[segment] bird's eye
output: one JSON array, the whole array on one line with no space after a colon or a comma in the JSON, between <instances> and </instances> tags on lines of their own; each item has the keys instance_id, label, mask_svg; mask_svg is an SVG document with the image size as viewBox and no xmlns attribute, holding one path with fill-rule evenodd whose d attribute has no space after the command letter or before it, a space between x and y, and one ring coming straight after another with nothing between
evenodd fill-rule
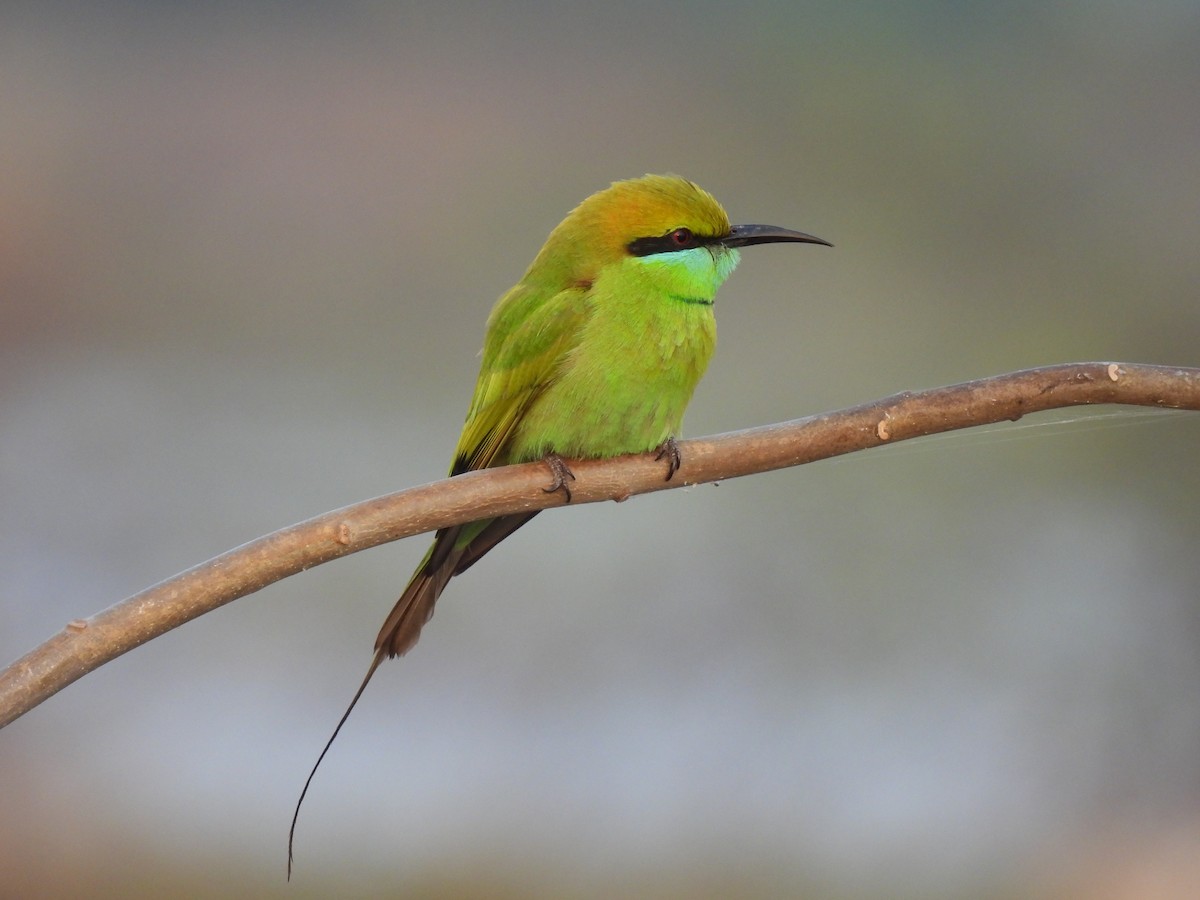
<instances>
[{"instance_id":1,"label":"bird's eye","mask_svg":"<svg viewBox=\"0 0 1200 900\"><path fill-rule=\"evenodd\" d=\"M694 241L694 236L691 230L685 227L680 227L670 233L669 238L673 246L677 248L685 248L691 246Z\"/></svg>"},{"instance_id":2,"label":"bird's eye","mask_svg":"<svg viewBox=\"0 0 1200 900\"><path fill-rule=\"evenodd\" d=\"M641 257L690 249L702 246L706 243L705 239L698 238L690 228L684 227L679 227L665 234L649 237L638 237L626 245L628 252L635 256Z\"/></svg>"}]
</instances>

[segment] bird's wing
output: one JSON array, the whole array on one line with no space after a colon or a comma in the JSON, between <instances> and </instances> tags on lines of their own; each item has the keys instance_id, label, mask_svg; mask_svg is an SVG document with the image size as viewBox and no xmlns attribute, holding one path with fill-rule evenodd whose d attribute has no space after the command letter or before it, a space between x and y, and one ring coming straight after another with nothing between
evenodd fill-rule
<instances>
[{"instance_id":1,"label":"bird's wing","mask_svg":"<svg viewBox=\"0 0 1200 900\"><path fill-rule=\"evenodd\" d=\"M567 354L578 342L590 306L584 288L535 297L520 284L500 301L489 322L480 374L451 471L452 475L505 462L503 451L529 404L556 378ZM432 615L435 603L450 578L469 567L502 540L530 519L536 513L527 513L447 527L439 530L429 551L383 625L376 640L376 659L403 654L414 645L424 624Z\"/></svg>"},{"instance_id":2,"label":"bird's wing","mask_svg":"<svg viewBox=\"0 0 1200 900\"><path fill-rule=\"evenodd\" d=\"M503 452L525 411L541 392L556 380L569 353L578 343L592 306L585 287L575 287L550 295L539 295L519 285L502 299L489 322L480 373L450 474L489 467L506 461Z\"/></svg>"}]
</instances>

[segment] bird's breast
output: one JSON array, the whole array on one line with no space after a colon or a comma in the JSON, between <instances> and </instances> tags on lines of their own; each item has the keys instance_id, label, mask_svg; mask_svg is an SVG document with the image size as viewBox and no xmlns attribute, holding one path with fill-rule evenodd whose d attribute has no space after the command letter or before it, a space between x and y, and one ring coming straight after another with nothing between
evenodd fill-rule
<instances>
[{"instance_id":1,"label":"bird's breast","mask_svg":"<svg viewBox=\"0 0 1200 900\"><path fill-rule=\"evenodd\" d=\"M712 304L659 294L647 302L598 309L585 325L578 344L564 357L556 376L533 402L515 436L512 459L534 459L552 451L568 457L610 456L650 450L679 432L685 410L715 348L716 332Z\"/></svg>"}]
</instances>

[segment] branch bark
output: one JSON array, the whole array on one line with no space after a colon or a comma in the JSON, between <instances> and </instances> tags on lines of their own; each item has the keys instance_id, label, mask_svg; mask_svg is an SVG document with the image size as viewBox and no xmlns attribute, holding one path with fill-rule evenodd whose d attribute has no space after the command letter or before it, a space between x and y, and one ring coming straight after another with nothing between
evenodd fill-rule
<instances>
[{"instance_id":1,"label":"branch bark","mask_svg":"<svg viewBox=\"0 0 1200 900\"><path fill-rule=\"evenodd\" d=\"M0 672L0 727L8 724L77 679L115 657L202 614L310 567L397 539L480 518L564 505L562 494L543 491L548 477L544 464L537 462L469 473L348 506L259 538L159 583L91 617L70 622L62 631ZM651 454L572 462L572 504L625 499L636 494L733 478L796 465L925 435L1019 418L1028 413L1076 405L1109 403L1200 410L1200 369L1116 363L1090 362L1031 369L922 392L905 392L864 405L787 422L681 442L682 466L670 482L664 481L664 465Z\"/></svg>"}]
</instances>

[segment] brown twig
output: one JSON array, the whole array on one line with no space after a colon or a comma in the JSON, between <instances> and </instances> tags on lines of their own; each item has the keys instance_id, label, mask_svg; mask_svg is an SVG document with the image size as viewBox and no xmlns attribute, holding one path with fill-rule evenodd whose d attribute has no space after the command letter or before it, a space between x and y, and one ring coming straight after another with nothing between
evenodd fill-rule
<instances>
[{"instance_id":1,"label":"brown twig","mask_svg":"<svg viewBox=\"0 0 1200 900\"><path fill-rule=\"evenodd\" d=\"M0 673L0 728L14 720L77 679L115 657L202 614L307 568L380 544L457 523L503 514L564 505L562 493L545 493L546 467L540 462L470 473L348 506L252 541L147 589L87 619L76 621ZM787 467L924 435L1019 418L1028 413L1074 405L1112 403L1200 410L1200 369L1112 363L1078 363L1027 370L933 390L901 393L866 405L783 423L679 443L682 465L669 483L653 453L602 460L573 461L572 504L625 499L636 494L742 476Z\"/></svg>"}]
</instances>

